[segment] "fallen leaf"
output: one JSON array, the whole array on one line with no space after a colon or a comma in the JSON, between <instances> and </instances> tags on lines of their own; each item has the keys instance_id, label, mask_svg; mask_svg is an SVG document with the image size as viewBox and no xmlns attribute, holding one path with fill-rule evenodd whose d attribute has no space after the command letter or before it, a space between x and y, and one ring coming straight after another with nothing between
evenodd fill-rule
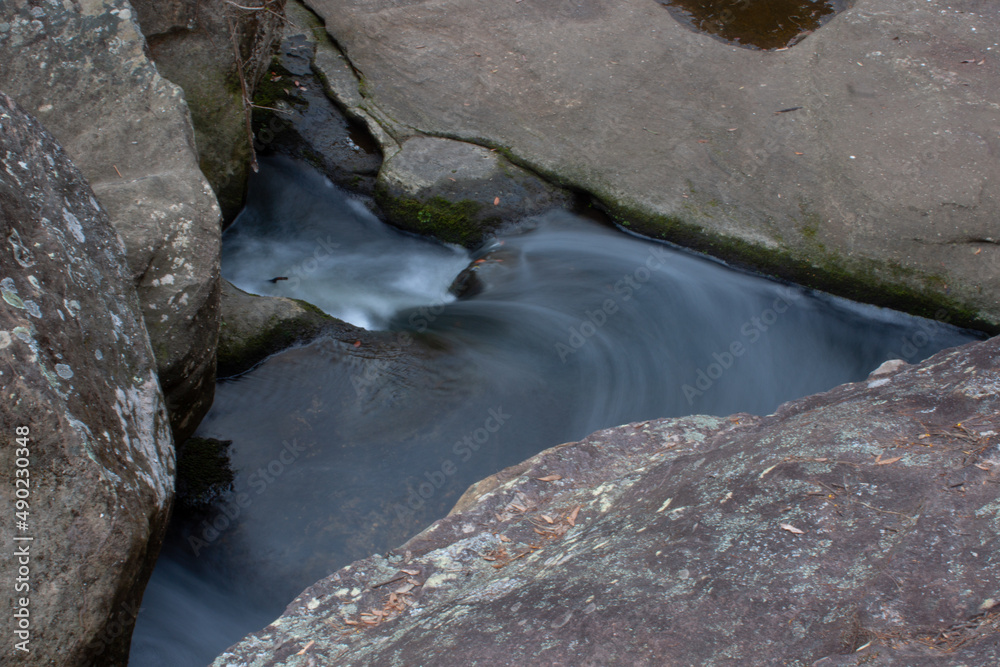
<instances>
[{"instance_id":1,"label":"fallen leaf","mask_svg":"<svg viewBox=\"0 0 1000 667\"><path fill-rule=\"evenodd\" d=\"M415 587L414 584L406 583L397 588L393 593L400 595L408 593Z\"/></svg>"},{"instance_id":2,"label":"fallen leaf","mask_svg":"<svg viewBox=\"0 0 1000 667\"><path fill-rule=\"evenodd\" d=\"M308 650L310 648L316 643L315 640L311 640L295 655L299 656L304 655Z\"/></svg>"},{"instance_id":3,"label":"fallen leaf","mask_svg":"<svg viewBox=\"0 0 1000 667\"><path fill-rule=\"evenodd\" d=\"M548 482L561 480L562 476L558 474L552 474L544 477L536 478L539 481Z\"/></svg>"},{"instance_id":4,"label":"fallen leaf","mask_svg":"<svg viewBox=\"0 0 1000 667\"><path fill-rule=\"evenodd\" d=\"M363 345L362 344L360 340L356 340L354 344L354 347L359 348Z\"/></svg>"},{"instance_id":5,"label":"fallen leaf","mask_svg":"<svg viewBox=\"0 0 1000 667\"><path fill-rule=\"evenodd\" d=\"M779 525L783 529L794 534L799 535L804 534L805 532L787 523L783 523Z\"/></svg>"},{"instance_id":6,"label":"fallen leaf","mask_svg":"<svg viewBox=\"0 0 1000 667\"><path fill-rule=\"evenodd\" d=\"M582 509L582 505L578 505L573 509L569 515L566 520L570 526L575 526L575 523L581 509Z\"/></svg>"},{"instance_id":7,"label":"fallen leaf","mask_svg":"<svg viewBox=\"0 0 1000 667\"><path fill-rule=\"evenodd\" d=\"M978 463L974 465L976 466L975 467L981 470L989 472L990 470L990 466Z\"/></svg>"},{"instance_id":8,"label":"fallen leaf","mask_svg":"<svg viewBox=\"0 0 1000 667\"><path fill-rule=\"evenodd\" d=\"M800 156L805 154L802 152L795 152L794 154Z\"/></svg>"},{"instance_id":9,"label":"fallen leaf","mask_svg":"<svg viewBox=\"0 0 1000 667\"><path fill-rule=\"evenodd\" d=\"M494 202L493 202L495 206L500 204L500 199L499 197L495 197Z\"/></svg>"},{"instance_id":10,"label":"fallen leaf","mask_svg":"<svg viewBox=\"0 0 1000 667\"><path fill-rule=\"evenodd\" d=\"M697 140L697 143L709 143L709 140L704 140L705 139L701 140Z\"/></svg>"},{"instance_id":11,"label":"fallen leaf","mask_svg":"<svg viewBox=\"0 0 1000 667\"><path fill-rule=\"evenodd\" d=\"M420 570L415 568L403 568L399 571L412 576L416 576L422 573Z\"/></svg>"},{"instance_id":12,"label":"fallen leaf","mask_svg":"<svg viewBox=\"0 0 1000 667\"><path fill-rule=\"evenodd\" d=\"M497 535L498 539L502 542L511 542L511 539L505 535Z\"/></svg>"},{"instance_id":13,"label":"fallen leaf","mask_svg":"<svg viewBox=\"0 0 1000 667\"><path fill-rule=\"evenodd\" d=\"M979 255L980 254L982 250L981 248L977 248L974 254L977 255Z\"/></svg>"},{"instance_id":14,"label":"fallen leaf","mask_svg":"<svg viewBox=\"0 0 1000 667\"><path fill-rule=\"evenodd\" d=\"M901 460L903 456L899 456L890 458L876 461L876 465L886 465L894 463Z\"/></svg>"},{"instance_id":15,"label":"fallen leaf","mask_svg":"<svg viewBox=\"0 0 1000 667\"><path fill-rule=\"evenodd\" d=\"M345 624L350 625L356 626L361 624L356 621L348 619L345 619L344 622Z\"/></svg>"},{"instance_id":16,"label":"fallen leaf","mask_svg":"<svg viewBox=\"0 0 1000 667\"><path fill-rule=\"evenodd\" d=\"M553 524L554 520L549 516L542 513L541 518L549 524Z\"/></svg>"}]
</instances>

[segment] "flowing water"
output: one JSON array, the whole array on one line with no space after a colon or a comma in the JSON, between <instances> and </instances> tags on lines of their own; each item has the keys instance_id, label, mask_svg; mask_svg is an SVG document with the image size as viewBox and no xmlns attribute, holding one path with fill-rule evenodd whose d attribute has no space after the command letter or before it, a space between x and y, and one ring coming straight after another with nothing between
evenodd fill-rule
<instances>
[{"instance_id":1,"label":"flowing water","mask_svg":"<svg viewBox=\"0 0 1000 667\"><path fill-rule=\"evenodd\" d=\"M583 437L598 428L652 418L692 414L769 413L784 401L862 379L884 360L901 357L912 362L977 337L943 324L851 302L740 272L699 256L613 230L566 212L550 213L473 254L405 234L381 224L367 209L304 166L272 159L253 180L251 202L224 238L223 275L248 291L305 298L339 317L382 331L391 352L380 355L328 337L287 350L240 377L220 382L213 407L198 434L231 441L234 488L203 515L176 517L143 603L133 642L132 665L200 665L279 614L301 589L353 560L390 549L446 513L469 484L551 446ZM449 294L451 282L472 261L480 280L460 299Z\"/></svg>"}]
</instances>

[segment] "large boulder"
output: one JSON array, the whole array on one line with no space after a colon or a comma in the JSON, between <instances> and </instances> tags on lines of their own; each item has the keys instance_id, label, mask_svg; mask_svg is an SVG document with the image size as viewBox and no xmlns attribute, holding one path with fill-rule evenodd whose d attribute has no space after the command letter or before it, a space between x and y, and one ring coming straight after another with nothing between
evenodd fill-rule
<instances>
[{"instance_id":1,"label":"large boulder","mask_svg":"<svg viewBox=\"0 0 1000 667\"><path fill-rule=\"evenodd\" d=\"M35 3L24 0L9 0L0 5L0 87L37 115L80 168L126 245L131 275L136 284L177 439L191 433L210 405L214 390L215 350L218 333L220 214L213 192L199 169L189 114L180 88L161 77L149 59L130 4L125 0L97 0L80 3Z\"/></svg>"},{"instance_id":2,"label":"large boulder","mask_svg":"<svg viewBox=\"0 0 1000 667\"><path fill-rule=\"evenodd\" d=\"M946 306L960 321L996 328L1000 325L1000 249L996 228L1000 197L996 110L1000 102L1000 71L996 59L996 4L991 0L860 0L795 45L779 52L741 48L681 25L662 4L645 0L526 0L522 3L457 0L394 3L365 0L308 0L361 78L360 91L344 97L396 131L443 136L508 150L517 163L594 196L635 231L666 238L845 295L928 314Z\"/></svg>"},{"instance_id":3,"label":"large boulder","mask_svg":"<svg viewBox=\"0 0 1000 667\"><path fill-rule=\"evenodd\" d=\"M251 161L251 149L244 96L251 100L257 84L271 60L273 48L281 33L285 0L247 0L236 3L222 0L131 0L139 23L160 74L183 88L191 113L201 169L217 195L224 217L229 221L242 209Z\"/></svg>"},{"instance_id":4,"label":"large boulder","mask_svg":"<svg viewBox=\"0 0 1000 667\"><path fill-rule=\"evenodd\" d=\"M727 665L828 664L987 665L1000 661L1000 338L942 352L917 366L888 361L866 380L785 404L770 416L691 417L648 421L600 431L582 441L555 447L474 486L451 513L391 553L358 561L307 589L271 624L217 658L216 667L321 664L355 665L461 664L466 665Z\"/></svg>"},{"instance_id":5,"label":"large boulder","mask_svg":"<svg viewBox=\"0 0 1000 667\"><path fill-rule=\"evenodd\" d=\"M169 421L157 379L155 362L122 242L79 171L42 126L0 93L0 292L0 350L4 361L0 372L2 448L0 452L0 498L6 515L3 521L4 607L9 617L5 661L35 665L124 665L141 596L162 540L173 492L174 458Z\"/></svg>"}]
</instances>

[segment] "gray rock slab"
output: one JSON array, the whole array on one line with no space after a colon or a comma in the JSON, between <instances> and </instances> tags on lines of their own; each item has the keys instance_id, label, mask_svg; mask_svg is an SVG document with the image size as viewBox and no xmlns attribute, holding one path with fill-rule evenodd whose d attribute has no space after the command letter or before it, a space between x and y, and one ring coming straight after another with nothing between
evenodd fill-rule
<instances>
[{"instance_id":1,"label":"gray rock slab","mask_svg":"<svg viewBox=\"0 0 1000 667\"><path fill-rule=\"evenodd\" d=\"M1000 161L996 119L1000 103L1000 63L996 38L1000 9L990 0L925 1L861 0L793 47L783 51L749 50L682 27L661 4L642 0L525 0L521 2L308 0L354 67L365 102L404 129L506 148L515 159L559 182L590 192L634 229L708 250L802 282L877 302L904 304L887 296L896 288L939 300L995 326L1000 322L1000 250L997 223L1000 206Z\"/></svg>"},{"instance_id":2,"label":"gray rock slab","mask_svg":"<svg viewBox=\"0 0 1000 667\"><path fill-rule=\"evenodd\" d=\"M138 606L161 543L173 496L174 452L165 402L158 383L155 362L121 240L81 174L40 124L0 93L0 347L0 499L5 517L0 521L4 608L8 616L4 664L61 665L125 665ZM30 637L15 637L15 609L27 608ZM27 639L24 654L14 644Z\"/></svg>"},{"instance_id":3,"label":"gray rock slab","mask_svg":"<svg viewBox=\"0 0 1000 667\"><path fill-rule=\"evenodd\" d=\"M1000 434L1000 338L942 352L919 365L896 365L859 382L784 404L771 416L691 417L645 421L596 432L582 441L551 448L472 487L449 515L390 553L359 560L304 591L277 620L216 658L214 666L313 665L720 665L995 664L1000 654L997 629L1000 622Z\"/></svg>"},{"instance_id":4,"label":"gray rock slab","mask_svg":"<svg viewBox=\"0 0 1000 667\"><path fill-rule=\"evenodd\" d=\"M124 0L106 0L76 4L40 4L16 0L0 4L0 87L36 116L54 135L86 177L126 245L130 271L136 285L178 440L190 433L211 404L214 388L215 350L218 333L220 214L213 192L199 169L191 123L182 90L160 76L149 58L131 6Z\"/></svg>"}]
</instances>

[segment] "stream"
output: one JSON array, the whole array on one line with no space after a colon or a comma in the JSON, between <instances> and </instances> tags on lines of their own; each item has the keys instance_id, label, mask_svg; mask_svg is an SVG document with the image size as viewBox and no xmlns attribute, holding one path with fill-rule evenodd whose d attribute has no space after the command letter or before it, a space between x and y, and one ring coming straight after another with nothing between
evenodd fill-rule
<instances>
[{"instance_id":1,"label":"stream","mask_svg":"<svg viewBox=\"0 0 1000 667\"><path fill-rule=\"evenodd\" d=\"M363 205L305 165L272 157L252 179L248 206L224 236L222 275L247 292L301 298L344 320L382 333L384 352L324 337L273 356L243 375L218 382L215 402L197 435L228 441L234 487L201 516L176 515L143 601L133 638L131 666L206 665L230 645L273 620L307 586L356 559L397 546L446 513L470 484L556 444L577 440L598 429L634 421L691 414L770 413L782 402L862 379L887 359L902 358L913 363L942 349L981 338L972 332L769 280L667 245L638 238L568 212L550 212L472 252L409 235L383 224ZM461 298L448 289L471 262L477 275Z\"/></svg>"}]
</instances>

